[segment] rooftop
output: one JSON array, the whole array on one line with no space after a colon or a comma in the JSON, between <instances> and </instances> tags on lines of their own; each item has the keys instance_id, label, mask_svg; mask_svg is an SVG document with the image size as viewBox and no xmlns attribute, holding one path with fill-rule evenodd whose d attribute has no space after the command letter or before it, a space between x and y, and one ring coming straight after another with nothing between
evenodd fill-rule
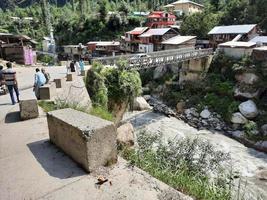
<instances>
[{"instance_id":1,"label":"rooftop","mask_svg":"<svg viewBox=\"0 0 267 200\"><path fill-rule=\"evenodd\" d=\"M139 35L145 32L148 28L149 27L138 27L130 31L126 32L126 33L134 35Z\"/></svg>"},{"instance_id":2,"label":"rooftop","mask_svg":"<svg viewBox=\"0 0 267 200\"><path fill-rule=\"evenodd\" d=\"M87 45L92 44L94 44L98 46L116 46L120 45L120 42L114 41L91 41L87 43Z\"/></svg>"},{"instance_id":3,"label":"rooftop","mask_svg":"<svg viewBox=\"0 0 267 200\"><path fill-rule=\"evenodd\" d=\"M172 18L176 19L176 16L170 13L162 11L153 11L153 13L152 11L148 17L149 18ZM164 15L167 14L167 16Z\"/></svg>"},{"instance_id":4,"label":"rooftop","mask_svg":"<svg viewBox=\"0 0 267 200\"><path fill-rule=\"evenodd\" d=\"M180 1L176 1L172 3L165 6L164 5L165 8L172 7L175 5L180 4L189 4L187 3L192 4L193 4L200 7L204 7L204 5L200 4L197 3L189 0L178 0Z\"/></svg>"},{"instance_id":5,"label":"rooftop","mask_svg":"<svg viewBox=\"0 0 267 200\"><path fill-rule=\"evenodd\" d=\"M256 46L256 43L254 42L245 42L237 41L239 42L235 41L231 41L227 42L219 44L219 47L229 47L234 48L238 47L237 48L241 47L246 48L250 48Z\"/></svg>"},{"instance_id":6,"label":"rooftop","mask_svg":"<svg viewBox=\"0 0 267 200\"><path fill-rule=\"evenodd\" d=\"M258 43L259 42L263 43L267 43L267 36L257 36L255 37L248 42L253 42Z\"/></svg>"},{"instance_id":7,"label":"rooftop","mask_svg":"<svg viewBox=\"0 0 267 200\"><path fill-rule=\"evenodd\" d=\"M176 36L174 37L173 37L169 39L162 42L162 44L171 44L176 45L181 44L188 41L196 38L196 36Z\"/></svg>"},{"instance_id":8,"label":"rooftop","mask_svg":"<svg viewBox=\"0 0 267 200\"><path fill-rule=\"evenodd\" d=\"M261 46L263 47L258 47L253 49L253 50L262 51L267 51L267 46Z\"/></svg>"},{"instance_id":9,"label":"rooftop","mask_svg":"<svg viewBox=\"0 0 267 200\"><path fill-rule=\"evenodd\" d=\"M249 32L258 25L256 24L247 24L245 25L238 25L222 26L217 26L212 29L208 34L210 35L215 34L245 34Z\"/></svg>"},{"instance_id":10,"label":"rooftop","mask_svg":"<svg viewBox=\"0 0 267 200\"><path fill-rule=\"evenodd\" d=\"M159 36L163 35L169 31L170 30L172 29L170 28L159 28L155 29L150 29L146 32L139 36L140 37L150 37L154 35L158 35Z\"/></svg>"}]
</instances>

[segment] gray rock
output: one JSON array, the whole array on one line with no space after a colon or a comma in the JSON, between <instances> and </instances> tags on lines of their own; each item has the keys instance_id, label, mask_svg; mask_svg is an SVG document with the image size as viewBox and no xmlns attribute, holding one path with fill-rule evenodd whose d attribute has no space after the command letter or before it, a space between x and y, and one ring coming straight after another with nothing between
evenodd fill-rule
<instances>
[{"instance_id":1,"label":"gray rock","mask_svg":"<svg viewBox=\"0 0 267 200\"><path fill-rule=\"evenodd\" d=\"M235 75L236 80L241 83L249 84L251 85L255 83L259 80L259 78L256 74L252 73L249 73L245 72L245 73Z\"/></svg>"},{"instance_id":2,"label":"gray rock","mask_svg":"<svg viewBox=\"0 0 267 200\"><path fill-rule=\"evenodd\" d=\"M248 122L248 121L241 113L237 112L238 113L233 113L231 120L232 123L237 124L244 124Z\"/></svg>"},{"instance_id":3,"label":"gray rock","mask_svg":"<svg viewBox=\"0 0 267 200\"><path fill-rule=\"evenodd\" d=\"M144 95L143 98L147 101L149 101L151 97L150 95Z\"/></svg>"},{"instance_id":4,"label":"gray rock","mask_svg":"<svg viewBox=\"0 0 267 200\"><path fill-rule=\"evenodd\" d=\"M142 97L136 97L134 100L133 108L134 110L138 110L142 111L143 110L147 110L151 109L150 105L148 104L146 100Z\"/></svg>"},{"instance_id":5,"label":"gray rock","mask_svg":"<svg viewBox=\"0 0 267 200\"><path fill-rule=\"evenodd\" d=\"M153 79L159 79L160 78L166 73L167 69L167 68L163 66L158 66L160 67L156 67L153 73Z\"/></svg>"},{"instance_id":6,"label":"gray rock","mask_svg":"<svg viewBox=\"0 0 267 200\"><path fill-rule=\"evenodd\" d=\"M247 100L249 101L244 102L239 105L239 110L242 114L244 116L249 119L251 119L255 118L258 114L258 110L255 103L251 100Z\"/></svg>"},{"instance_id":7,"label":"gray rock","mask_svg":"<svg viewBox=\"0 0 267 200\"><path fill-rule=\"evenodd\" d=\"M236 88L235 88L234 92L234 96L237 98L241 98L250 99L258 97L260 93L259 90L253 91L243 91L238 87Z\"/></svg>"},{"instance_id":8,"label":"gray rock","mask_svg":"<svg viewBox=\"0 0 267 200\"><path fill-rule=\"evenodd\" d=\"M134 129L131 123L128 122L128 123L122 125L118 128L117 129L117 142L120 144L128 146L133 146L134 144Z\"/></svg>"},{"instance_id":9,"label":"gray rock","mask_svg":"<svg viewBox=\"0 0 267 200\"><path fill-rule=\"evenodd\" d=\"M181 101L177 103L176 107L176 111L179 113L183 113L186 105L184 101Z\"/></svg>"},{"instance_id":10,"label":"gray rock","mask_svg":"<svg viewBox=\"0 0 267 200\"><path fill-rule=\"evenodd\" d=\"M200 114L201 117L205 119L208 119L211 115L210 111L208 109L204 109Z\"/></svg>"},{"instance_id":11,"label":"gray rock","mask_svg":"<svg viewBox=\"0 0 267 200\"><path fill-rule=\"evenodd\" d=\"M261 131L262 135L267 136L267 124L263 124L265 125L261 126Z\"/></svg>"},{"instance_id":12,"label":"gray rock","mask_svg":"<svg viewBox=\"0 0 267 200\"><path fill-rule=\"evenodd\" d=\"M242 131L235 131L231 132L232 135L237 138L242 138L244 136L244 132Z\"/></svg>"}]
</instances>

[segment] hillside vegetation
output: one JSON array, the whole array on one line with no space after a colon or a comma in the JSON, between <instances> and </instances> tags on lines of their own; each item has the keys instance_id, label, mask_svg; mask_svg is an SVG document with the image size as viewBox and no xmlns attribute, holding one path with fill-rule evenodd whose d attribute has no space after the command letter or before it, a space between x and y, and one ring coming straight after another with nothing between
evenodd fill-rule
<instances>
[{"instance_id":1,"label":"hillside vegetation","mask_svg":"<svg viewBox=\"0 0 267 200\"><path fill-rule=\"evenodd\" d=\"M145 19L146 18L132 15L133 11L147 11L163 9L162 6L174 1L163 0L143 1L139 0L129 1L116 1L100 0L96 1L90 0L24 0L19 1L13 0L5 0L0 2L1 9L0 14L0 32L6 32L26 34L40 42L43 36L48 35L50 28L53 27L57 43L60 45L65 44L70 44L85 43L91 40L116 40L127 31L135 27L144 25ZM186 17L182 17L183 22L181 28L181 33L185 35L196 35L200 38L207 38L207 34L210 29L217 25L257 23L265 33L267 29L267 0L199 0L194 2L204 3L205 9L204 13L199 13ZM26 17L32 17L33 19L29 21ZM13 17L19 17L20 20L12 18Z\"/></svg>"}]
</instances>

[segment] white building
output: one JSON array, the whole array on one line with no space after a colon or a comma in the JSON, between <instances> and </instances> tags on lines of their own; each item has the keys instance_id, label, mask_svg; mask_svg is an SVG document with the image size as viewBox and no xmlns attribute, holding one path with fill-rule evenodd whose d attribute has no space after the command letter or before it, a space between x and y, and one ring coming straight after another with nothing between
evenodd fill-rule
<instances>
[{"instance_id":1,"label":"white building","mask_svg":"<svg viewBox=\"0 0 267 200\"><path fill-rule=\"evenodd\" d=\"M218 45L218 50L219 52L223 52L226 55L234 58L239 59L245 56L249 56L252 54L253 48L257 47L255 42L242 42L228 41L230 42L223 43Z\"/></svg>"}]
</instances>

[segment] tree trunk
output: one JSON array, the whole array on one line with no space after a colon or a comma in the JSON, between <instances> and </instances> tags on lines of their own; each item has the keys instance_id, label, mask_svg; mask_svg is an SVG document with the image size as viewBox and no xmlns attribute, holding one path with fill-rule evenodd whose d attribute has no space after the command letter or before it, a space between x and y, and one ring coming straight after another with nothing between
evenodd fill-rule
<instances>
[{"instance_id":1,"label":"tree trunk","mask_svg":"<svg viewBox=\"0 0 267 200\"><path fill-rule=\"evenodd\" d=\"M114 102L110 103L109 107L112 108L112 112L115 117L115 121L114 121L116 128L117 126L123 118L123 116L126 111L128 107L128 102L116 103L118 102Z\"/></svg>"}]
</instances>

